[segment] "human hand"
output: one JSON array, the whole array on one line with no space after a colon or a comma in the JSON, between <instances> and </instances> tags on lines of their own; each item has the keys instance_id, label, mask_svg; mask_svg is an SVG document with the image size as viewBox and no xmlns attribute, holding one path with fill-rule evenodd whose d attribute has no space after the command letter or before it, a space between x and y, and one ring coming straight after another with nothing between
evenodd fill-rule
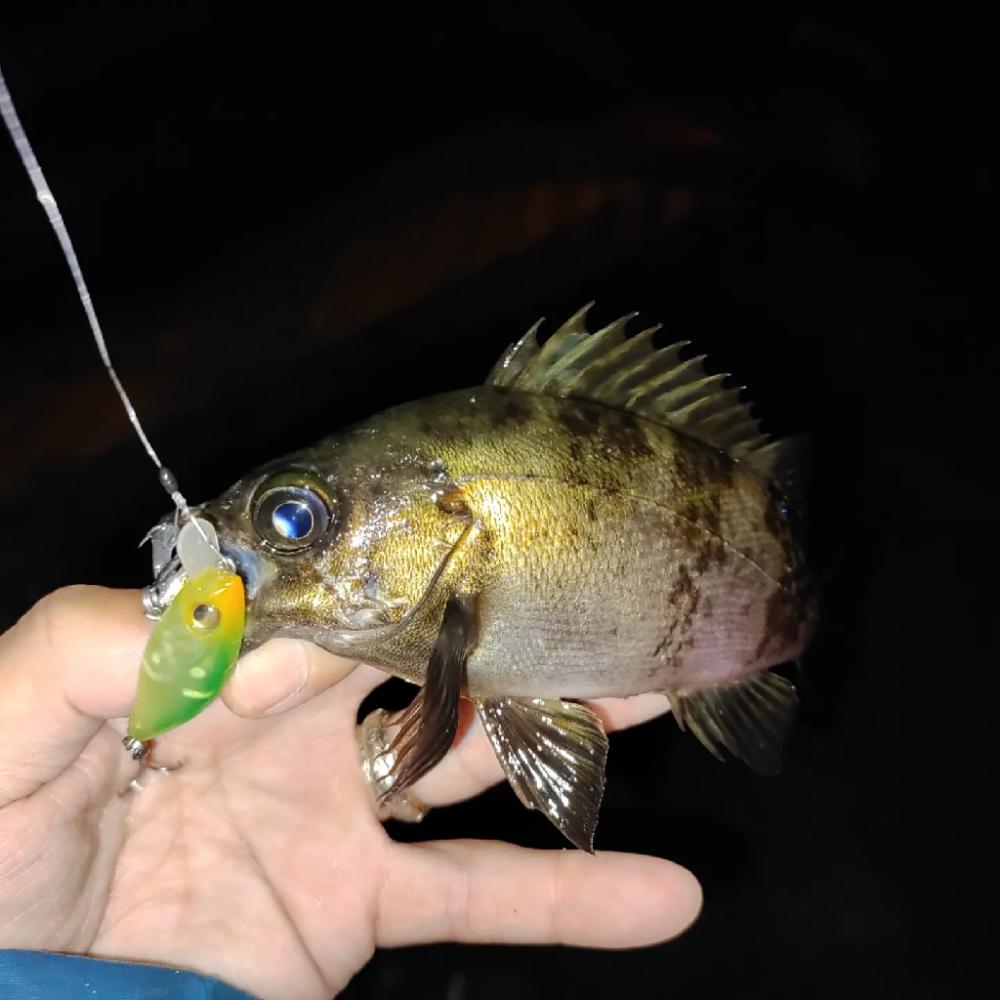
<instances>
[{"instance_id":1,"label":"human hand","mask_svg":"<svg viewBox=\"0 0 1000 1000\"><path fill-rule=\"evenodd\" d=\"M275 640L241 660L221 701L155 745L159 761L184 761L178 774L142 773L142 789L120 795L139 770L120 745L150 624L142 618L137 593L75 586L45 599L0 640L0 947L54 950L161 963L211 974L263 997L324 998L341 989L377 948L446 940L507 943L561 943L610 948L652 944L682 932L698 914L701 890L691 873L665 860L626 854L527 850L491 840L396 844L384 831L359 761L356 727L360 702L386 675L294 640ZM447 805L475 795L503 776L477 722L413 792L430 805ZM610 729L631 724L664 710L659 696L595 703Z\"/></svg>"}]
</instances>

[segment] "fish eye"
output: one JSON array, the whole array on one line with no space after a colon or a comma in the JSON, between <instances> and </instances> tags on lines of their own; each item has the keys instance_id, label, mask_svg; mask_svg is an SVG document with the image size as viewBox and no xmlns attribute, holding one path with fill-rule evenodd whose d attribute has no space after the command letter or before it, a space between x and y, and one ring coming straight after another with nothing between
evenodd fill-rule
<instances>
[{"instance_id":1,"label":"fish eye","mask_svg":"<svg viewBox=\"0 0 1000 1000\"><path fill-rule=\"evenodd\" d=\"M267 484L260 493L254 508L254 526L259 535L274 549L284 552L294 552L308 547L325 535L330 522L330 502L316 490L304 484L286 485Z\"/></svg>"}]
</instances>

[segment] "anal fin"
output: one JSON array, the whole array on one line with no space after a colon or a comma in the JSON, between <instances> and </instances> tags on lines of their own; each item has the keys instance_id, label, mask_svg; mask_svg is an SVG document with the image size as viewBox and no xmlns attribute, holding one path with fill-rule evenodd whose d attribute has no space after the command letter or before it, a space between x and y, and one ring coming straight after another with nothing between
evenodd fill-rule
<instances>
[{"instance_id":1,"label":"anal fin","mask_svg":"<svg viewBox=\"0 0 1000 1000\"><path fill-rule=\"evenodd\" d=\"M581 704L555 699L505 698L477 700L477 705L482 723L509 782L524 805L541 811L576 847L592 853L599 806L603 795L608 742L600 721L590 709Z\"/></svg>"},{"instance_id":2,"label":"anal fin","mask_svg":"<svg viewBox=\"0 0 1000 1000\"><path fill-rule=\"evenodd\" d=\"M763 671L743 681L706 688L682 694L668 693L676 719L681 728L690 730L711 753L722 761L723 748L762 774L775 774L780 768L781 750L797 711L797 694L792 682L771 671Z\"/></svg>"},{"instance_id":3,"label":"anal fin","mask_svg":"<svg viewBox=\"0 0 1000 1000\"><path fill-rule=\"evenodd\" d=\"M467 660L475 646L478 633L477 601L474 595L452 595L447 602L438 636L429 661L425 683L413 701L394 722L400 727L387 751L394 756L391 782L379 798L384 801L408 788L439 762L449 749L457 731L460 697L465 678Z\"/></svg>"}]
</instances>

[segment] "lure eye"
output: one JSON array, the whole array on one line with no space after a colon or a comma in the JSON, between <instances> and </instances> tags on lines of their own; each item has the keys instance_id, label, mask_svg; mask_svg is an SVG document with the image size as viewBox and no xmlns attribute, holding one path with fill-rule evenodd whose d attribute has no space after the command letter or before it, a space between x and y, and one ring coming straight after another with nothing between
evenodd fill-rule
<instances>
[{"instance_id":1,"label":"lure eye","mask_svg":"<svg viewBox=\"0 0 1000 1000\"><path fill-rule=\"evenodd\" d=\"M326 501L318 492L307 486L295 485L291 486L275 486L262 492L256 504L254 515L254 526L261 537L277 550L287 552L298 551L311 545L324 535L330 523L330 511Z\"/></svg>"},{"instance_id":2,"label":"lure eye","mask_svg":"<svg viewBox=\"0 0 1000 1000\"><path fill-rule=\"evenodd\" d=\"M200 630L209 631L215 629L219 624L221 620L221 615L217 606L213 604L197 604L192 611L192 623L194 627Z\"/></svg>"}]
</instances>

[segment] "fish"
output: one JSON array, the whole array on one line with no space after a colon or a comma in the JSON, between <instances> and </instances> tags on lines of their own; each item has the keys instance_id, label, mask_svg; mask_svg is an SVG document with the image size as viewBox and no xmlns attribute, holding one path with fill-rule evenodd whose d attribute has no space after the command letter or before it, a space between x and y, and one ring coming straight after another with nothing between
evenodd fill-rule
<instances>
[{"instance_id":1,"label":"fish","mask_svg":"<svg viewBox=\"0 0 1000 1000\"><path fill-rule=\"evenodd\" d=\"M678 723L721 760L726 752L764 774L775 772L798 705L794 683L771 668L799 658L815 633L819 595L801 546L801 441L770 439L725 374L707 374L703 355L685 358L687 341L655 347L656 325L631 334L632 312L593 332L586 327L590 303L541 342L540 321L504 352L483 385L400 404L255 470L194 512L217 531L219 548L245 585L244 653L277 636L302 638L336 654L368 662L421 688L393 725L391 794L399 795L437 764L456 737L461 698L472 700L505 775L524 806L541 811L573 845L591 852L604 787L608 740L589 699L663 693ZM156 592L170 591L176 560L157 577Z\"/></svg>"}]
</instances>

